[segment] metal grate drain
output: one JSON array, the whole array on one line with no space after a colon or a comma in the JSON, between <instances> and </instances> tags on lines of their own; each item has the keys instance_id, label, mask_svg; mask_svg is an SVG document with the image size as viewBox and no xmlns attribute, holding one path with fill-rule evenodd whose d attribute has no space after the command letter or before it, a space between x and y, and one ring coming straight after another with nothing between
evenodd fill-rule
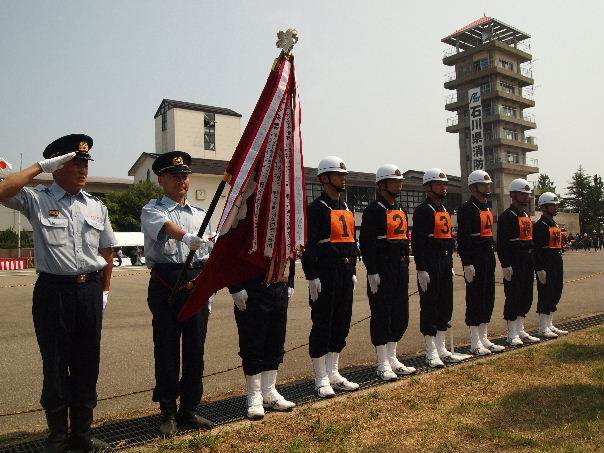
<instances>
[{"instance_id":1,"label":"metal grate drain","mask_svg":"<svg viewBox=\"0 0 604 453\"><path fill-rule=\"evenodd\" d=\"M134 446L162 438L157 429L160 422L160 415L154 415L133 419L105 424L94 429L94 434L101 439L110 443L114 450ZM237 396L226 399L200 405L197 412L201 415L211 420L218 425L238 421L244 419L246 411L246 396ZM304 381L279 387L279 392L299 405L318 400L314 390L313 381ZM360 384L360 388L368 388L385 383L377 378L373 367L362 367L364 368L349 369L342 373L348 378ZM560 328L571 331L576 331L599 325L604 323L604 313L558 324ZM43 451L43 439L36 439L0 448L0 453L25 453ZM421 373L434 371L425 365L423 356L405 357L405 364L413 366ZM469 351L469 346L455 348L465 354ZM494 340L498 344L504 344L504 337ZM181 435L192 430L178 431ZM530 347L530 344L519 347ZM508 348L503 353L513 349ZM467 360L475 360L478 358L471 358ZM447 367L456 365L450 363Z\"/></svg>"}]
</instances>

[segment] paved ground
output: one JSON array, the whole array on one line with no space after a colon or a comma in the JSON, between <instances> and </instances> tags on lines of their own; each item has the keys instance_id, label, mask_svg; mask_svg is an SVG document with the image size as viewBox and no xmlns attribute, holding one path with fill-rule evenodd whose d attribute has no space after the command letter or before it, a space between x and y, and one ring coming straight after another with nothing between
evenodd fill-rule
<instances>
[{"instance_id":1,"label":"paved ground","mask_svg":"<svg viewBox=\"0 0 604 453\"><path fill-rule=\"evenodd\" d=\"M148 271L135 268L124 268L116 271L103 328L101 368L98 390L100 398L152 388L153 384L153 357L150 318L146 302ZM41 383L41 365L31 318L31 295L35 275L30 271L0 272L0 383L0 414L38 408ZM556 319L565 319L604 311L604 273L604 253L571 252L565 255L565 281L576 280L567 284ZM219 294L210 320L206 345L206 375L239 365L237 337L230 296L224 291ZM307 300L307 286L298 267L297 289L290 307L286 350L306 343L310 324L310 312ZM373 363L374 351L369 340L369 323L365 321L352 327L347 346L341 360L343 366ZM101 402L95 414L96 418L120 416L154 409L150 391ZM230 393L243 393L243 372L239 369L205 379L205 398L214 399ZM306 346L287 354L279 376L280 381L311 377L311 367ZM422 339L419 333L419 303L417 295L410 299L410 321L409 328L399 347L400 354L413 354L422 350ZM0 434L41 429L45 426L43 412L0 418ZM468 343L467 330L464 324L464 281L458 276L455 280L455 295L454 330L456 343ZM360 264L358 271L360 285L356 289L353 322L365 318L369 313L366 292L364 267ZM491 331L495 334L503 334L506 328L501 318L503 306L503 288L498 284L495 315ZM528 327L536 327L537 318L533 310L528 319ZM462 274L460 262L456 259L456 273ZM590 278L580 278L598 273Z\"/></svg>"}]
</instances>

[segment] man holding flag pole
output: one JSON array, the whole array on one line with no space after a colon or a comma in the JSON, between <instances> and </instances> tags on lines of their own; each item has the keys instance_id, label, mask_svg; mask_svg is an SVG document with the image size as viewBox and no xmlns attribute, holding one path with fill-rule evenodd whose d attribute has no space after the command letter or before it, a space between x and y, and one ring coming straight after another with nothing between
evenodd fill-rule
<instances>
[{"instance_id":1,"label":"man holding flag pole","mask_svg":"<svg viewBox=\"0 0 604 453\"><path fill-rule=\"evenodd\" d=\"M210 217L226 182L231 186L217 230L218 239L204 268L197 278L195 287L179 314L179 320L189 319L205 307L211 295L222 288L230 287L235 303L235 312L240 338L240 351L248 389L247 408L249 418L261 418L264 414L263 405L276 410L287 410L295 406L277 392L275 386L277 368L282 359L284 346L287 303L293 288L285 282L292 282L294 261L306 243L306 222L305 181L303 168L301 130L301 111L293 57L291 51L298 39L297 31L291 29L279 32L277 45L282 51L274 63L264 88L206 215ZM206 229L202 224L199 235Z\"/></svg>"}]
</instances>

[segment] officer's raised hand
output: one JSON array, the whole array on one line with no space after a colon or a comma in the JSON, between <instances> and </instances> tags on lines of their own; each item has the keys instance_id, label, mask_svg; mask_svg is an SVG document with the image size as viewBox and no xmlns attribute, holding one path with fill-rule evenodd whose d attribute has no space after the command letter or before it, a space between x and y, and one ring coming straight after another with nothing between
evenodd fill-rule
<instances>
[{"instance_id":1,"label":"officer's raised hand","mask_svg":"<svg viewBox=\"0 0 604 453\"><path fill-rule=\"evenodd\" d=\"M417 276L420 287L423 292L426 292L429 284L430 282L430 277L427 271L418 271Z\"/></svg>"},{"instance_id":2,"label":"officer's raised hand","mask_svg":"<svg viewBox=\"0 0 604 453\"><path fill-rule=\"evenodd\" d=\"M372 294L376 294L378 290L380 283L380 278L379 274L377 274L367 275L369 287Z\"/></svg>"},{"instance_id":3,"label":"officer's raised hand","mask_svg":"<svg viewBox=\"0 0 604 453\"><path fill-rule=\"evenodd\" d=\"M235 306L241 311L245 311L246 309L246 304L248 297L247 291L244 289L232 294L232 297L234 301Z\"/></svg>"},{"instance_id":4,"label":"officer's raised hand","mask_svg":"<svg viewBox=\"0 0 604 453\"><path fill-rule=\"evenodd\" d=\"M309 284L309 289L311 301L315 302L318 298L321 291L321 283L319 278L317 278L312 280L308 280Z\"/></svg>"},{"instance_id":5,"label":"officer's raised hand","mask_svg":"<svg viewBox=\"0 0 604 453\"><path fill-rule=\"evenodd\" d=\"M76 156L76 152L73 152L39 161L38 164L44 173L52 173L57 170L63 167L66 163L70 161Z\"/></svg>"}]
</instances>

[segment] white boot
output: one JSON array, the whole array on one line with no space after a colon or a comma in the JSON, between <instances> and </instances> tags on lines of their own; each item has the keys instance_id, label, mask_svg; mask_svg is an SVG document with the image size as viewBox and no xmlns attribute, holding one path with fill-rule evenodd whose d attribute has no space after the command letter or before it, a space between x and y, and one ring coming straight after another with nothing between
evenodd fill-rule
<instances>
[{"instance_id":1,"label":"white boot","mask_svg":"<svg viewBox=\"0 0 604 453\"><path fill-rule=\"evenodd\" d=\"M492 343L488 338L488 323L482 323L479 327L479 331L481 343L488 349L492 352L496 353L504 351L505 347Z\"/></svg>"},{"instance_id":2,"label":"white boot","mask_svg":"<svg viewBox=\"0 0 604 453\"><path fill-rule=\"evenodd\" d=\"M469 326L470 334L471 347L470 351L473 355L478 356L482 356L486 355L491 354L491 351L483 345L481 341L480 336L479 326Z\"/></svg>"},{"instance_id":3,"label":"white boot","mask_svg":"<svg viewBox=\"0 0 604 453\"><path fill-rule=\"evenodd\" d=\"M329 381L333 389L341 390L346 391L353 391L358 389L359 385L355 383L348 380L339 373L339 353L333 352L328 352L326 358L326 362L327 374L329 378Z\"/></svg>"},{"instance_id":4,"label":"white boot","mask_svg":"<svg viewBox=\"0 0 604 453\"><path fill-rule=\"evenodd\" d=\"M261 392L261 373L254 375L246 375L247 395L247 417L250 419L260 419L264 417L263 399Z\"/></svg>"},{"instance_id":5,"label":"white boot","mask_svg":"<svg viewBox=\"0 0 604 453\"><path fill-rule=\"evenodd\" d=\"M541 337L548 338L556 338L559 336L549 328L549 315L542 313L538 313L539 323L539 328L538 333Z\"/></svg>"},{"instance_id":6,"label":"white boot","mask_svg":"<svg viewBox=\"0 0 604 453\"><path fill-rule=\"evenodd\" d=\"M550 313L548 316L549 330L558 335L564 335L568 334L568 331L559 328L553 325L553 313Z\"/></svg>"},{"instance_id":7,"label":"white boot","mask_svg":"<svg viewBox=\"0 0 604 453\"><path fill-rule=\"evenodd\" d=\"M277 370L270 370L261 372L261 391L263 399L263 407L267 409L269 408L278 411L288 411L295 407L295 403L287 400L276 390L275 383L276 385Z\"/></svg>"},{"instance_id":8,"label":"white boot","mask_svg":"<svg viewBox=\"0 0 604 453\"><path fill-rule=\"evenodd\" d=\"M529 334L524 330L524 325L525 317L521 316L519 316L516 321L517 331L518 335L523 342L533 343L537 343L540 342L540 339Z\"/></svg>"},{"instance_id":9,"label":"white boot","mask_svg":"<svg viewBox=\"0 0 604 453\"><path fill-rule=\"evenodd\" d=\"M386 344L387 348L387 356L391 367L394 372L398 375L408 375L416 372L416 368L406 366L398 360L396 353L397 343L395 342L390 342Z\"/></svg>"},{"instance_id":10,"label":"white boot","mask_svg":"<svg viewBox=\"0 0 604 453\"><path fill-rule=\"evenodd\" d=\"M446 349L446 331L437 331L435 341L436 346L438 355L441 360L446 363L457 363L462 362L463 358L453 353Z\"/></svg>"},{"instance_id":11,"label":"white boot","mask_svg":"<svg viewBox=\"0 0 604 453\"><path fill-rule=\"evenodd\" d=\"M397 374L393 372L387 354L387 345L379 345L374 348L376 348L377 362L377 366L376 373L379 378L384 381L393 381L399 378L398 377Z\"/></svg>"},{"instance_id":12,"label":"white boot","mask_svg":"<svg viewBox=\"0 0 604 453\"><path fill-rule=\"evenodd\" d=\"M440 358L438 354L435 342L435 337L427 335L424 336L426 351L426 358L425 360L427 365L431 368L439 368L444 367L444 364Z\"/></svg>"},{"instance_id":13,"label":"white boot","mask_svg":"<svg viewBox=\"0 0 604 453\"><path fill-rule=\"evenodd\" d=\"M315 376L315 389L319 397L326 398L332 397L336 394L330 384L326 369L326 354L318 358L312 358L312 360Z\"/></svg>"},{"instance_id":14,"label":"white boot","mask_svg":"<svg viewBox=\"0 0 604 453\"><path fill-rule=\"evenodd\" d=\"M507 321L508 330L506 342L512 346L520 346L524 344L518 335L517 326L518 321L518 317L515 321Z\"/></svg>"}]
</instances>

